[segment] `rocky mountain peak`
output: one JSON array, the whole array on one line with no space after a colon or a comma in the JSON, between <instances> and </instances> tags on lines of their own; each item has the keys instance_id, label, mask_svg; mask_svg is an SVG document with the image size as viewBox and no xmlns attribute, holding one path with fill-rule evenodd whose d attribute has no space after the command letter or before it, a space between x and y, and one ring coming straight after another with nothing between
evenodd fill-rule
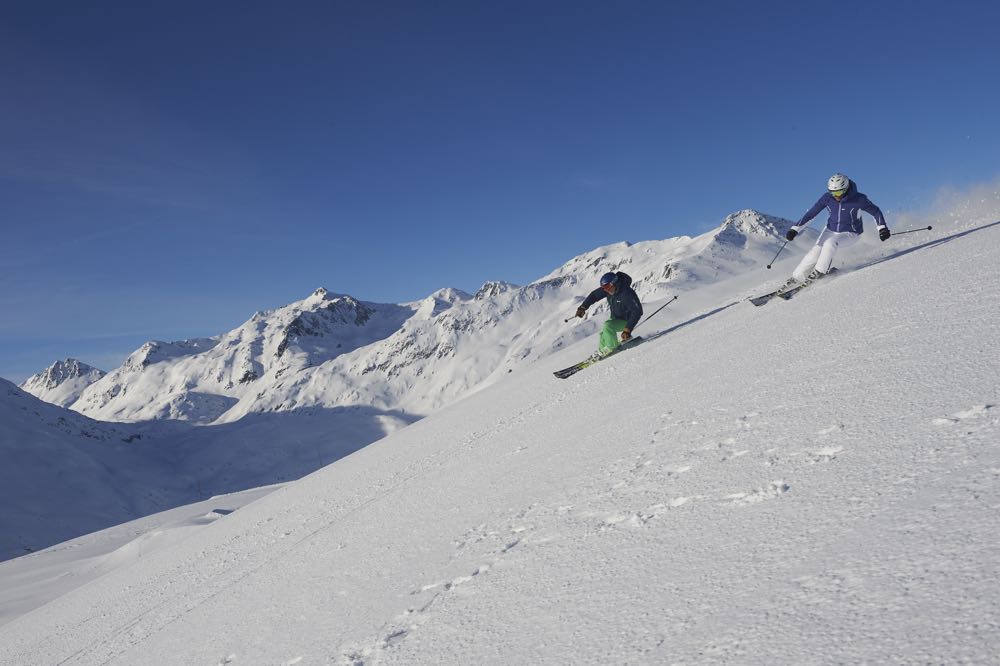
<instances>
[{"instance_id":1,"label":"rocky mountain peak","mask_svg":"<svg viewBox=\"0 0 1000 666\"><path fill-rule=\"evenodd\" d=\"M57 405L66 406L74 402L84 389L105 376L105 372L73 358L68 358L56 362L45 370L34 375L21 384L20 388L34 396Z\"/></svg>"},{"instance_id":2,"label":"rocky mountain peak","mask_svg":"<svg viewBox=\"0 0 1000 666\"><path fill-rule=\"evenodd\" d=\"M486 281L474 296L474 300L483 300L493 298L514 289L518 289L518 286L504 281Z\"/></svg>"},{"instance_id":3,"label":"rocky mountain peak","mask_svg":"<svg viewBox=\"0 0 1000 666\"><path fill-rule=\"evenodd\" d=\"M746 209L728 215L714 233L716 241L721 243L742 246L746 245L749 237L755 237L759 239L776 239L782 237L786 229L779 218L770 217L751 209Z\"/></svg>"},{"instance_id":4,"label":"rocky mountain peak","mask_svg":"<svg viewBox=\"0 0 1000 666\"><path fill-rule=\"evenodd\" d=\"M784 232L786 224L783 224L784 220L763 214L751 209L745 209L728 215L720 226L720 230L733 229L743 233L765 237L769 237Z\"/></svg>"},{"instance_id":5,"label":"rocky mountain peak","mask_svg":"<svg viewBox=\"0 0 1000 666\"><path fill-rule=\"evenodd\" d=\"M20 386L26 390L29 385L35 387L47 389L54 389L66 381L79 378L94 377L89 381L95 381L106 373L76 359L69 358L58 361L42 372L32 376Z\"/></svg>"}]
</instances>

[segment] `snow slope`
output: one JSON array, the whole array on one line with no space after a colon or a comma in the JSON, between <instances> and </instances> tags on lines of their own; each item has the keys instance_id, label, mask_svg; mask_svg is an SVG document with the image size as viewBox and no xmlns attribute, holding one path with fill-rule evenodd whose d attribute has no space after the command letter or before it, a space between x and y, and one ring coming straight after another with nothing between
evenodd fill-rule
<instances>
[{"instance_id":1,"label":"snow slope","mask_svg":"<svg viewBox=\"0 0 1000 666\"><path fill-rule=\"evenodd\" d=\"M0 378L0 460L0 504L4 508L0 517L0 559L6 559L67 538L113 525L162 508L157 491L150 487L151 478L143 471L151 466L133 444L138 438L135 428L127 425L100 423L68 410L44 402Z\"/></svg>"},{"instance_id":2,"label":"snow slope","mask_svg":"<svg viewBox=\"0 0 1000 666\"><path fill-rule=\"evenodd\" d=\"M18 558L4 565L3 584L0 588L0 626L5 623L109 572L124 567L149 554L186 538L194 531L281 487L275 484L227 495L219 496L168 510L70 540L42 552Z\"/></svg>"},{"instance_id":3,"label":"snow slope","mask_svg":"<svg viewBox=\"0 0 1000 666\"><path fill-rule=\"evenodd\" d=\"M993 662L1000 651L1000 519L1000 312L996 306L1000 280L991 260L1000 252L1000 223L969 225L939 230L909 248L812 287L794 299L757 308L724 297L694 315L662 320L664 336L561 382L550 374L591 349L590 341L572 346L205 527L175 544L145 556L0 627L0 663L134 664L691 663Z\"/></svg>"}]
</instances>

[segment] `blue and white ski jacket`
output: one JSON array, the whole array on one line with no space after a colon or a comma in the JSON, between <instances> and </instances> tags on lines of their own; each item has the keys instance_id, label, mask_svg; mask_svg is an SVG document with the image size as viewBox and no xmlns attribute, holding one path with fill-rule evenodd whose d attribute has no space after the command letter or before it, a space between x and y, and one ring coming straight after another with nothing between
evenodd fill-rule
<instances>
[{"instance_id":1,"label":"blue and white ski jacket","mask_svg":"<svg viewBox=\"0 0 1000 666\"><path fill-rule=\"evenodd\" d=\"M863 232L863 226L861 216L862 211L866 212L875 218L878 228L886 225L882 211L863 194L857 191L857 187L853 181L849 181L848 192L839 200L835 199L829 192L824 193L814 205L802 217L796 224L795 228L801 228L809 224L811 220L817 216L824 207L828 209L830 214L826 225L829 230L835 232L847 232L859 234Z\"/></svg>"}]
</instances>

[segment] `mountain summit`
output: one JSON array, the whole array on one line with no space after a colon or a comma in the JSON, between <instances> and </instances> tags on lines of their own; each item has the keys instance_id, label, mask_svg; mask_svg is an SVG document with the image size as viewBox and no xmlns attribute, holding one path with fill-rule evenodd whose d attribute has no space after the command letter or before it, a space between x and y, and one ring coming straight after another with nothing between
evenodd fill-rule
<instances>
[{"instance_id":1,"label":"mountain summit","mask_svg":"<svg viewBox=\"0 0 1000 666\"><path fill-rule=\"evenodd\" d=\"M272 311L259 312L237 329L216 337L170 343L156 341L148 342L130 356L123 365L89 387L71 408L100 420L127 421L167 419L206 424L217 420L242 400L256 398L291 380L297 387L302 374L350 352L390 336L412 315L412 307L369 303L320 288L302 300Z\"/></svg>"},{"instance_id":2,"label":"mountain summit","mask_svg":"<svg viewBox=\"0 0 1000 666\"><path fill-rule=\"evenodd\" d=\"M45 370L30 377L21 384L20 388L38 398L50 403L65 407L70 405L77 401L84 390L89 386L103 377L105 372L73 358L68 358L56 362Z\"/></svg>"},{"instance_id":3,"label":"mountain summit","mask_svg":"<svg viewBox=\"0 0 1000 666\"><path fill-rule=\"evenodd\" d=\"M713 234L718 241L746 246L751 237L768 240L783 237L792 224L787 220L765 215L751 209L746 209L729 215Z\"/></svg>"}]
</instances>

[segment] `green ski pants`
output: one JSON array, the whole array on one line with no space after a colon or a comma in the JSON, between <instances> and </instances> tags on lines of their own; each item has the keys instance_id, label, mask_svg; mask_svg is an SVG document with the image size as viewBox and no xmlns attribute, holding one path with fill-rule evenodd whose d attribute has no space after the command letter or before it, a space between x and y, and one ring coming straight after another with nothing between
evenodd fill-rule
<instances>
[{"instance_id":1,"label":"green ski pants","mask_svg":"<svg viewBox=\"0 0 1000 666\"><path fill-rule=\"evenodd\" d=\"M620 319L609 319L605 321L600 333L599 353L604 354L609 353L617 348L620 344L619 335L626 327L628 321Z\"/></svg>"}]
</instances>

